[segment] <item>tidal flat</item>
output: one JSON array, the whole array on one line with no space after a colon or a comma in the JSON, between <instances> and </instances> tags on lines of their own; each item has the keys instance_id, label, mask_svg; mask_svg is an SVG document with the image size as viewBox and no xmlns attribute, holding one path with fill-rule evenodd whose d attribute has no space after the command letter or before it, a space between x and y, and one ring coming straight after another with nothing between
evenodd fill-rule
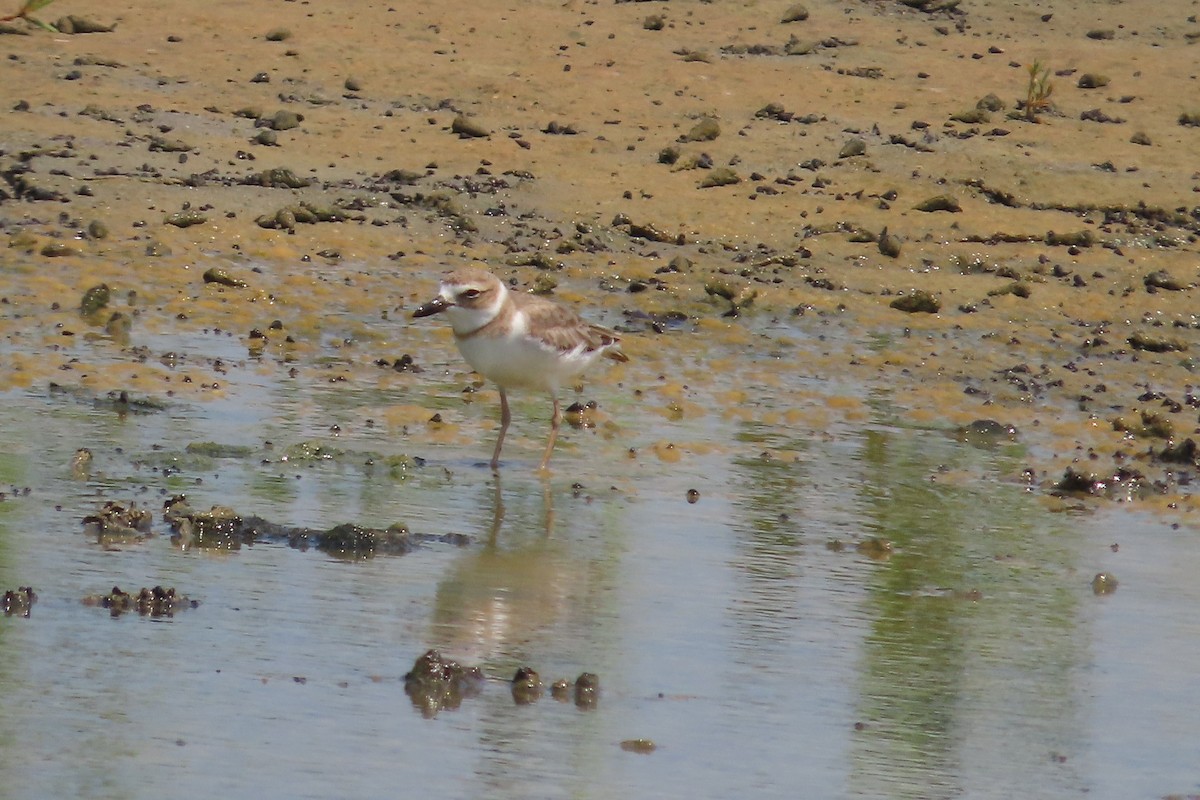
<instances>
[{"instance_id":1,"label":"tidal flat","mask_svg":"<svg viewBox=\"0 0 1200 800\"><path fill-rule=\"evenodd\" d=\"M1 797L150 797L165 793L390 796L413 784L452 797L764 796L891 797L1184 797L1200 793L1194 755L1197 641L1196 386L1200 112L1194 70L1199 27L1191 4L954 2L539 2L472 4L157 3L134 11L61 0L30 13L58 31L10 19L0 35L6 70L0 96L0 592ZM577 404L547 475L536 474L551 404L535 394L513 394L514 423L498 476L488 470L499 397L464 365L445 326L409 319L444 271L472 263L621 332L630 363L595 369L563 400ZM406 691L405 677L429 650L480 673L470 692Z\"/></svg>"}]
</instances>

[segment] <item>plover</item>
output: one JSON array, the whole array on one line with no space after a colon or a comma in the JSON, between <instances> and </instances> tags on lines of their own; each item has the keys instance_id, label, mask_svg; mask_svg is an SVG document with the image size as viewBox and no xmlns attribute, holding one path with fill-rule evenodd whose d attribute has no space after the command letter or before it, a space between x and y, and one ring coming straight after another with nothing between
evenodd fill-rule
<instances>
[{"instance_id":1,"label":"plover","mask_svg":"<svg viewBox=\"0 0 1200 800\"><path fill-rule=\"evenodd\" d=\"M572 310L544 298L510 292L501 280L481 268L460 268L444 275L438 296L413 311L414 319L445 312L449 318L458 348L472 368L498 385L501 408L501 424L490 467L498 470L501 450L511 419L506 390L513 388L534 388L550 393L553 403L550 434L539 469L546 471L562 420L558 389L576 378L600 356L620 362L629 360L618 348L620 337L612 330L588 323Z\"/></svg>"}]
</instances>

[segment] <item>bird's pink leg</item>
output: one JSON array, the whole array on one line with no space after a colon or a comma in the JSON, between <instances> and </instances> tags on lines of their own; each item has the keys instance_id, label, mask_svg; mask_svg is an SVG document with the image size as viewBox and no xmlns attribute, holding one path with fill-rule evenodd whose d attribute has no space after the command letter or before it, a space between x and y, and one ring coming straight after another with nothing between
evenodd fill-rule
<instances>
[{"instance_id":1,"label":"bird's pink leg","mask_svg":"<svg viewBox=\"0 0 1200 800\"><path fill-rule=\"evenodd\" d=\"M491 469L494 471L498 470L501 450L507 430L511 421L511 415L504 387L498 387L499 391L501 407L501 424L498 438L490 465Z\"/></svg>"}]
</instances>

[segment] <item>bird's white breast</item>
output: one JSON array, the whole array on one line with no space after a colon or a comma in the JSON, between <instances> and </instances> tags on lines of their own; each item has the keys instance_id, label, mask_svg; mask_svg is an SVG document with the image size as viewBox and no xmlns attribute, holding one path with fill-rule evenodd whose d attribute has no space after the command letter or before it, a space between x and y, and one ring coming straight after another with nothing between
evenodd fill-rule
<instances>
[{"instance_id":1,"label":"bird's white breast","mask_svg":"<svg viewBox=\"0 0 1200 800\"><path fill-rule=\"evenodd\" d=\"M458 340L458 345L464 357L477 372L505 387L530 387L552 392L579 375L595 360L599 353L595 350L587 351L584 341L572 351L560 351L545 344L529 329L526 315L518 309L505 326L498 326Z\"/></svg>"}]
</instances>

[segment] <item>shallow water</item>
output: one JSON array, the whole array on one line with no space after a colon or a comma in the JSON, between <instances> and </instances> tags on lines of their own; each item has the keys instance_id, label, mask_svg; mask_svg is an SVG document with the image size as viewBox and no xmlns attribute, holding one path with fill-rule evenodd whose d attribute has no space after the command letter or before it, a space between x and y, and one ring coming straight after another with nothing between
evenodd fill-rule
<instances>
[{"instance_id":1,"label":"shallow water","mask_svg":"<svg viewBox=\"0 0 1200 800\"><path fill-rule=\"evenodd\" d=\"M146 342L156 353L175 350L191 364L224 361L222 397L207 402L167 399L166 410L142 415L42 386L8 394L0 414L0 486L31 487L0 502L0 588L32 584L40 597L29 618L0 617L0 797L393 796L411 789L449 797L1118 797L1200 793L1198 691L1200 560L1194 533L1127 506L1091 501L1080 509L1049 503L1018 480L1024 444L972 447L948 433L896 426L887 397L820 368L819 348L870 346L825 330L804 319L713 339L701 353L698 334L684 331L641 345L642 365L596 377L584 397L601 403L599 427L565 432L547 481L534 474L548 409L541 398L519 397L499 482L486 467L497 409L493 392L461 395L470 378L437 327L407 329L427 371L413 376L316 380L312 374L346 356L332 343L291 376L283 356L249 357L237 338L216 335ZM151 539L108 549L84 537L79 520L109 498L159 508L164 497L183 492L197 509L218 503L283 524L326 527L343 522L470 537L467 545L427 543L408 555L354 561L269 543L220 552L177 548L160 521ZM491 677L481 695L427 719L405 696L402 674L431 646ZM601 701L589 711L545 697L531 706L515 705L506 681L525 663L549 680L598 673ZM169 585L201 603L168 619L116 616L79 602L86 594ZM253 455L226 459L186 453L192 442L251 445ZM90 475L72 477L69 460L81 445L96 453ZM75 345L97 363L123 358L109 343ZM1105 570L1121 581L1115 594L1094 596L1090 579ZM404 405L442 410L442 426L421 423ZM320 442L332 457L305 460L291 447ZM649 756L621 750L626 739L654 740ZM401 453L426 459L421 466L389 466Z\"/></svg>"}]
</instances>

